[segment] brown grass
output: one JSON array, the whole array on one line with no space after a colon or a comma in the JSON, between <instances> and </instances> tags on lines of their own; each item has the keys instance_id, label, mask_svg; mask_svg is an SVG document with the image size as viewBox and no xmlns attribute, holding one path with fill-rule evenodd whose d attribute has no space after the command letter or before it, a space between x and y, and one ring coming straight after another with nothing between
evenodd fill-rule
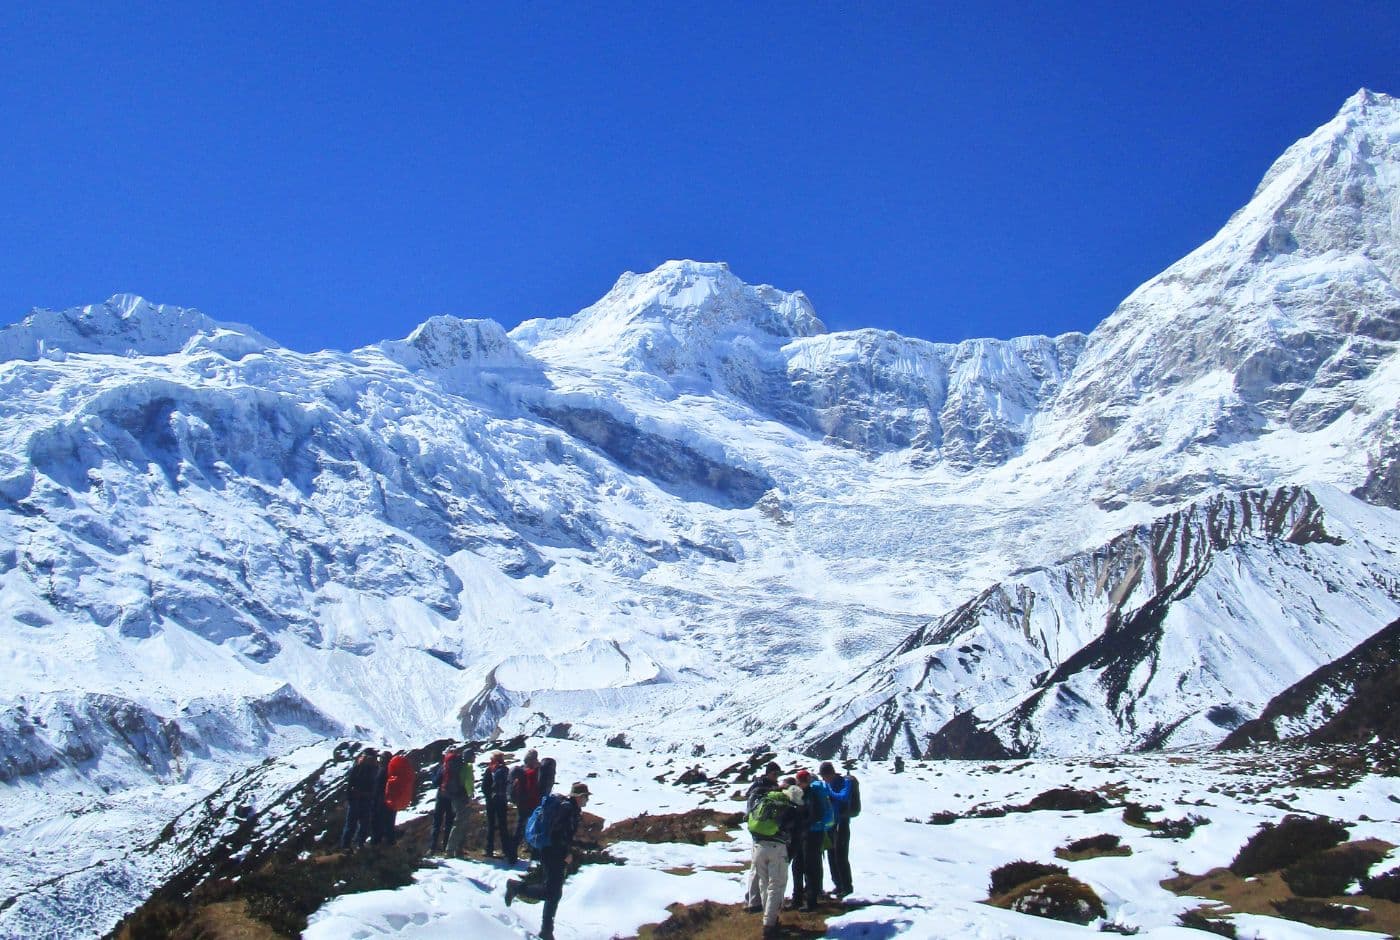
<instances>
[{"instance_id":1,"label":"brown grass","mask_svg":"<svg viewBox=\"0 0 1400 940\"><path fill-rule=\"evenodd\" d=\"M1248 913L1275 917L1288 916L1286 912L1294 909L1287 903L1298 900L1278 871L1265 873L1253 878L1241 878L1225 868L1218 868L1201 875L1185 874L1163 881L1162 886L1179 895L1208 898L1221 903L1231 913ZM1358 895L1320 899L1338 905L1347 905L1365 908L1368 912L1366 921L1359 929L1374 931L1393 936L1400 936L1400 903L1392 902ZM1296 919L1318 926L1331 926L1320 920L1297 915ZM1285 904L1284 912L1278 909L1279 902Z\"/></svg>"},{"instance_id":2,"label":"brown grass","mask_svg":"<svg viewBox=\"0 0 1400 940\"><path fill-rule=\"evenodd\" d=\"M708 809L697 809L682 814L644 815L614 823L601 831L600 840L604 845L624 841L635 841L653 844L666 843L685 843L699 845L715 842L729 842L734 840L727 832L741 825L744 818L742 813L726 813Z\"/></svg>"},{"instance_id":3,"label":"brown grass","mask_svg":"<svg viewBox=\"0 0 1400 940\"><path fill-rule=\"evenodd\" d=\"M762 930L762 914L748 913L741 904L721 904L711 901L704 901L697 904L674 904L667 908L672 913L665 922L642 926L637 940L754 940ZM826 921L861 905L828 903L821 905L817 911L806 913L794 910L784 910L779 919L779 936L785 940L805 940L826 936Z\"/></svg>"}]
</instances>

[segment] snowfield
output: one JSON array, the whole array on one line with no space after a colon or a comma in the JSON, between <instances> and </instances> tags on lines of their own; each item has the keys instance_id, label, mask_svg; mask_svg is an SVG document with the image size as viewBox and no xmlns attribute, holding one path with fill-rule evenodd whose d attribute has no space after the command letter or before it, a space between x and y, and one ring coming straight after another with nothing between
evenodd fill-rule
<instances>
[{"instance_id":1,"label":"snowfield","mask_svg":"<svg viewBox=\"0 0 1400 940\"><path fill-rule=\"evenodd\" d=\"M1305 755L1275 761L1266 753L1135 755L1092 761L1048 760L979 763L911 760L900 775L885 760L856 764L852 771L861 781L864 811L852 824L851 857L858 907L829 921L828 936L1019 940L1100 935L1097 926L1081 927L993 908L985 903L991 870L1018 858L1060 864L1101 895L1111 923L1139 929L1138 937L1191 939L1201 933L1176 926L1178 915L1204 902L1174 895L1158 883L1181 872L1202 873L1227 864L1262 823L1279 820L1288 812L1321 814L1354 823L1352 840L1375 837L1400 845L1400 788L1395 777L1366 776L1338 790L1291 786ZM642 925L665 921L669 904L707 900L742 904L746 874L724 870L747 862L751 843L745 831L734 830L734 841L694 845L623 843L609 847L626 865L587 865L566 882L556 926L556 936L589 940L635 936ZM530 937L539 926L539 908L528 904L504 905L505 867L481 861L450 861L422 871L413 886L336 898L313 917L307 940L362 938ZM640 815L680 812L701 807L742 812L743 801L653 780L697 765L713 773L744 758L717 756L686 760L545 740L540 751L559 759L561 782L584 778L593 792L588 810L611 822ZM934 825L923 822L936 813L1023 804L1044 791L1065 786L1122 793L1121 800L1160 805L1153 818L1206 817L1209 821L1184 840L1157 838L1122 821L1121 807L1095 813L1042 811ZM1354 932L1325 930L1275 917L1235 915L1240 938L1263 940L1347 936ZM1052 853L1067 842L1104 833L1119 835L1133 855L1062 863ZM815 767L809 759L790 753L779 758L786 768ZM1400 857L1394 853L1374 870L1393 868ZM1286 798L1288 811L1266 801Z\"/></svg>"}]
</instances>

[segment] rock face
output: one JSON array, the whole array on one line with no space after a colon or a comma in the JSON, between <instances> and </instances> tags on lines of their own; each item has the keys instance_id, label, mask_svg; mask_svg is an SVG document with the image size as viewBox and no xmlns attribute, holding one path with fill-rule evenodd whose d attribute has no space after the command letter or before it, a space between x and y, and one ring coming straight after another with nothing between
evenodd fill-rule
<instances>
[{"instance_id":1,"label":"rock face","mask_svg":"<svg viewBox=\"0 0 1400 940\"><path fill-rule=\"evenodd\" d=\"M1400 616L1398 461L1400 104L1365 91L1278 161L1249 203L1210 242L1137 290L1094 333L936 344L871 330L829 334L804 294L744 283L723 264L677 261L622 278L601 300L572 317L530 321L508 332L492 321L434 317L407 336L346 353L289 351L248 328L128 296L65 312L40 311L0 332L0 624L7 654L0 704L1 811L19 781L179 784L345 727L401 741L431 734L540 731L567 724L571 738L670 750L719 734L735 747L787 742L821 753L1063 753L1216 742L1288 687Z\"/></svg>"},{"instance_id":2,"label":"rock face","mask_svg":"<svg viewBox=\"0 0 1400 940\"><path fill-rule=\"evenodd\" d=\"M1034 753L1087 754L1154 748L1220 737L1264 706L1299 657L1329 662L1384 626L1399 609L1388 548L1364 542L1371 513L1333 519L1310 490L1287 488L1218 496L1123 534L1101 548L1015 575L910 636L890 655L846 686L828 689L827 705L805 728L809 749L821 756L910 754L937 757L1009 757ZM1354 508L1335 491L1326 496L1344 514Z\"/></svg>"}]
</instances>

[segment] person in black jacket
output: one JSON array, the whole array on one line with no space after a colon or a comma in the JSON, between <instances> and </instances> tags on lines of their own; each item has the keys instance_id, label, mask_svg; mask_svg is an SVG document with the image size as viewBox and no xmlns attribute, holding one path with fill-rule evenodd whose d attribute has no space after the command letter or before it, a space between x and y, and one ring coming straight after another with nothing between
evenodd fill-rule
<instances>
[{"instance_id":1,"label":"person in black jacket","mask_svg":"<svg viewBox=\"0 0 1400 940\"><path fill-rule=\"evenodd\" d=\"M516 860L508 822L509 774L503 751L494 751L482 775L481 782L487 820L486 857L493 857L496 838L500 841L502 852L508 863L513 866Z\"/></svg>"},{"instance_id":2,"label":"person in black jacket","mask_svg":"<svg viewBox=\"0 0 1400 940\"><path fill-rule=\"evenodd\" d=\"M507 880L505 900L508 907L517 896L544 900L540 940L554 940L553 926L567 871L567 858L581 820L581 811L589 800L590 792L585 783L577 782L572 785L569 796L560 800L550 830L550 840L548 845L538 850L537 855L545 874L543 881L530 883L515 879Z\"/></svg>"},{"instance_id":3,"label":"person in black jacket","mask_svg":"<svg viewBox=\"0 0 1400 940\"><path fill-rule=\"evenodd\" d=\"M455 817L450 796L442 786L444 775L444 761L439 761L433 773L431 784L435 794L434 811L430 845L430 853L435 854L452 829Z\"/></svg>"},{"instance_id":4,"label":"person in black jacket","mask_svg":"<svg viewBox=\"0 0 1400 940\"><path fill-rule=\"evenodd\" d=\"M342 851L362 846L371 833L375 809L373 795L375 779L378 768L373 749L366 748L358 754L347 777L346 796L347 805L345 822L339 844Z\"/></svg>"},{"instance_id":5,"label":"person in black jacket","mask_svg":"<svg viewBox=\"0 0 1400 940\"><path fill-rule=\"evenodd\" d=\"M385 801L385 796L388 779L388 767L391 755L387 750L379 753L378 762L375 766L375 781L373 789L373 805L371 829L371 840L376 846L392 842L394 820L393 815Z\"/></svg>"}]
</instances>

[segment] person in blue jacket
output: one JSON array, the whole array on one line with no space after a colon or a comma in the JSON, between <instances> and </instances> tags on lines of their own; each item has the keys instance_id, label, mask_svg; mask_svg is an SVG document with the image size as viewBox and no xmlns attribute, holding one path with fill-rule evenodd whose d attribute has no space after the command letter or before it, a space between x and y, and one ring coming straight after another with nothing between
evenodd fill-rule
<instances>
[{"instance_id":1,"label":"person in blue jacket","mask_svg":"<svg viewBox=\"0 0 1400 940\"><path fill-rule=\"evenodd\" d=\"M859 784L854 776L837 774L832 763L828 761L820 764L818 774L830 793L835 819L827 854L835 895L840 899L853 893L852 876L849 860L850 828L851 818L860 812Z\"/></svg>"}]
</instances>

